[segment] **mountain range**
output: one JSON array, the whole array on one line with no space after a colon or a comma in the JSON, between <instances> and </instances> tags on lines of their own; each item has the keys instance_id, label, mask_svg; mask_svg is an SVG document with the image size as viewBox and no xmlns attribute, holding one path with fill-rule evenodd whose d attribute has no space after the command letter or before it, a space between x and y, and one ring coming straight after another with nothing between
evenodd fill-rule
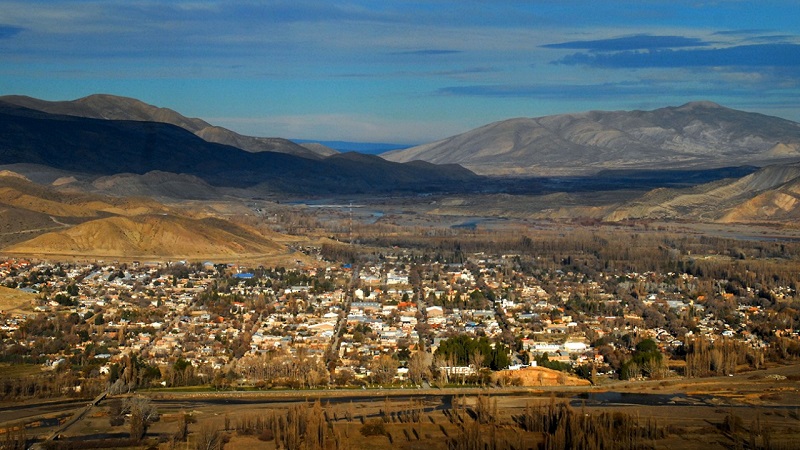
<instances>
[{"instance_id":1,"label":"mountain range","mask_svg":"<svg viewBox=\"0 0 800 450\"><path fill-rule=\"evenodd\" d=\"M158 232L168 242L172 237L163 227L195 230L211 240L205 247L215 254L227 254L225 241L239 242L233 247L258 252L272 247L240 230L235 240L210 229L221 224L175 213L157 200L174 199L197 201L261 197L355 195L389 196L424 193L457 196L488 196L488 201L447 200L437 204L434 214L490 215L550 219L588 217L610 222L634 219L727 222L797 223L800 211L800 124L779 118L729 109L706 101L648 111L593 112L497 122L441 141L377 156L333 151L312 143L306 148L285 139L247 137L130 98L96 95L68 102L48 102L20 96L0 97L0 165L8 171L0 188L0 235L7 244L19 245L35 236L37 244L66 251L87 245L80 236L107 233L129 237ZM146 253L151 250L122 246L118 253ZM14 188L21 178L27 183L25 189Z\"/></svg>"},{"instance_id":2,"label":"mountain range","mask_svg":"<svg viewBox=\"0 0 800 450\"><path fill-rule=\"evenodd\" d=\"M376 156L351 153L336 153L326 157L316 156L312 158L270 151L248 152L236 147L206 141L185 128L161 122L89 118L71 115L54 114L0 101L0 164L34 164L95 176L109 176L126 173L142 175L152 171L191 175L215 187L247 188L262 192L307 194L413 192L450 189L478 179L473 173L456 165L436 165L417 161L410 163L394 163Z\"/></svg>"},{"instance_id":3,"label":"mountain range","mask_svg":"<svg viewBox=\"0 0 800 450\"><path fill-rule=\"evenodd\" d=\"M382 154L388 160L399 162L418 160L439 164L459 164L479 174L490 175L561 176L590 175L608 169L702 169L741 165L761 166L800 159L800 124L775 117L729 109L710 102L693 102L677 107L670 107L647 111L598 111L533 118L515 118L494 123L432 143Z\"/></svg>"}]
</instances>

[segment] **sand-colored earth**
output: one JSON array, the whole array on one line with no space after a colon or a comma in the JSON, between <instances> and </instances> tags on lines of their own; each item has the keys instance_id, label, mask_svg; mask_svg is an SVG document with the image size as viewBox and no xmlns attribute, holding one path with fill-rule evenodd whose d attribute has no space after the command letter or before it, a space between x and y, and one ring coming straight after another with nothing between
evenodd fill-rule
<instances>
[{"instance_id":1,"label":"sand-colored earth","mask_svg":"<svg viewBox=\"0 0 800 450\"><path fill-rule=\"evenodd\" d=\"M0 286L0 311L13 311L26 310L30 309L31 301L35 299L36 295L31 293L25 292L15 289Z\"/></svg>"},{"instance_id":2,"label":"sand-colored earth","mask_svg":"<svg viewBox=\"0 0 800 450\"><path fill-rule=\"evenodd\" d=\"M493 375L496 380L506 380L507 383L519 380L520 385L528 387L551 386L589 386L591 383L587 380L568 375L564 372L554 370L542 367L527 367L517 370L508 370L500 371Z\"/></svg>"}]
</instances>

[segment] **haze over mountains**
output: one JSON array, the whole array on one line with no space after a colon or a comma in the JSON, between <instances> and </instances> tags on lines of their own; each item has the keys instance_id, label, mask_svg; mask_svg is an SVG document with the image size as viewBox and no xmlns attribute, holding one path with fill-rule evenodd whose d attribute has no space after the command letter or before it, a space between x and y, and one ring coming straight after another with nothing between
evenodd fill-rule
<instances>
[{"instance_id":1,"label":"haze over mountains","mask_svg":"<svg viewBox=\"0 0 800 450\"><path fill-rule=\"evenodd\" d=\"M590 112L533 118L516 118L490 124L437 142L383 154L386 159L399 162L418 160L439 164L459 164L479 174L544 176L593 174L605 169L688 169L746 165L761 166L800 159L800 124L779 118L729 109L710 102L692 102L679 107L670 107L649 111Z\"/></svg>"}]
</instances>

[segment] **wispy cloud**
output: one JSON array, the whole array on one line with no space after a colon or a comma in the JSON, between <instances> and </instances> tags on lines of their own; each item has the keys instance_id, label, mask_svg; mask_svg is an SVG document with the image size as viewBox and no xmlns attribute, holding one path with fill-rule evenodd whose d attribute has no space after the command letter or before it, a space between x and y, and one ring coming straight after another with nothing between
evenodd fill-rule
<instances>
[{"instance_id":1,"label":"wispy cloud","mask_svg":"<svg viewBox=\"0 0 800 450\"><path fill-rule=\"evenodd\" d=\"M567 56L553 62L557 64L574 65L582 65L603 68L672 68L695 67L800 67L800 45L792 44L762 44L709 49L677 50L668 49L649 51L625 51L607 54L597 54L577 53Z\"/></svg>"},{"instance_id":2,"label":"wispy cloud","mask_svg":"<svg viewBox=\"0 0 800 450\"><path fill-rule=\"evenodd\" d=\"M458 50L436 49L424 49L422 50L404 51L394 52L390 54L397 55L405 55L428 56L432 56L453 54L462 53Z\"/></svg>"},{"instance_id":3,"label":"wispy cloud","mask_svg":"<svg viewBox=\"0 0 800 450\"><path fill-rule=\"evenodd\" d=\"M800 93L796 92L793 95L784 91L770 91L768 83L749 84L735 81L722 81L710 82L704 79L697 83L689 83L682 81L637 80L630 82L591 84L542 84L520 85L476 85L443 87L435 93L442 96L480 97L489 98L525 98L543 100L579 101L594 100L637 100L642 98L669 97L693 99L706 98L729 98L733 97L748 98L756 98L773 101L790 97L800 100Z\"/></svg>"},{"instance_id":4,"label":"wispy cloud","mask_svg":"<svg viewBox=\"0 0 800 450\"><path fill-rule=\"evenodd\" d=\"M564 49L582 49L597 52L656 49L693 47L707 46L710 44L703 39L679 36L657 36L641 34L639 35L605 39L574 41L542 45L543 48Z\"/></svg>"},{"instance_id":5,"label":"wispy cloud","mask_svg":"<svg viewBox=\"0 0 800 450\"><path fill-rule=\"evenodd\" d=\"M640 96L652 92L654 87L643 83L605 83L603 84L588 84L584 85L570 84L565 84L497 85L480 85L444 87L437 91L437 95L450 96L509 98L564 99L568 100L596 98L605 98L625 96Z\"/></svg>"},{"instance_id":6,"label":"wispy cloud","mask_svg":"<svg viewBox=\"0 0 800 450\"><path fill-rule=\"evenodd\" d=\"M558 112L568 103L571 110L628 108L645 102L657 106L704 98L732 105L797 99L800 82L800 25L790 13L797 0L685 2L670 0L648 0L644 2L567 0L518 1L454 0L416 1L401 0L329 2L301 0L0 0L0 90L52 99L74 98L101 90L144 99L196 116L267 117L248 124L246 119L228 124L246 133L347 140L418 141L440 137L507 116ZM797 108L781 107L799 120Z\"/></svg>"},{"instance_id":7,"label":"wispy cloud","mask_svg":"<svg viewBox=\"0 0 800 450\"><path fill-rule=\"evenodd\" d=\"M771 32L771 30L763 29L745 29L741 30L726 30L714 32L713 35L728 36L744 36L757 35Z\"/></svg>"},{"instance_id":8,"label":"wispy cloud","mask_svg":"<svg viewBox=\"0 0 800 450\"><path fill-rule=\"evenodd\" d=\"M15 26L7 25L0 24L0 39L6 39L11 38L15 36L24 31L24 28Z\"/></svg>"},{"instance_id":9,"label":"wispy cloud","mask_svg":"<svg viewBox=\"0 0 800 450\"><path fill-rule=\"evenodd\" d=\"M760 35L758 36L754 36L744 39L744 42L767 43L793 43L799 40L797 36L793 35Z\"/></svg>"}]
</instances>

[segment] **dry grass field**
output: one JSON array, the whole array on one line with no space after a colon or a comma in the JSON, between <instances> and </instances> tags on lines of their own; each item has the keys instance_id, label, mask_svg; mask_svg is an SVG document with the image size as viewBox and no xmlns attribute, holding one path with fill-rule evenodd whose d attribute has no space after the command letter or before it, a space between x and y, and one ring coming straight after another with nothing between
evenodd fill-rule
<instances>
[{"instance_id":1,"label":"dry grass field","mask_svg":"<svg viewBox=\"0 0 800 450\"><path fill-rule=\"evenodd\" d=\"M5 311L15 311L30 310L30 305L32 300L35 299L36 295L18 290L0 286L0 310Z\"/></svg>"}]
</instances>

